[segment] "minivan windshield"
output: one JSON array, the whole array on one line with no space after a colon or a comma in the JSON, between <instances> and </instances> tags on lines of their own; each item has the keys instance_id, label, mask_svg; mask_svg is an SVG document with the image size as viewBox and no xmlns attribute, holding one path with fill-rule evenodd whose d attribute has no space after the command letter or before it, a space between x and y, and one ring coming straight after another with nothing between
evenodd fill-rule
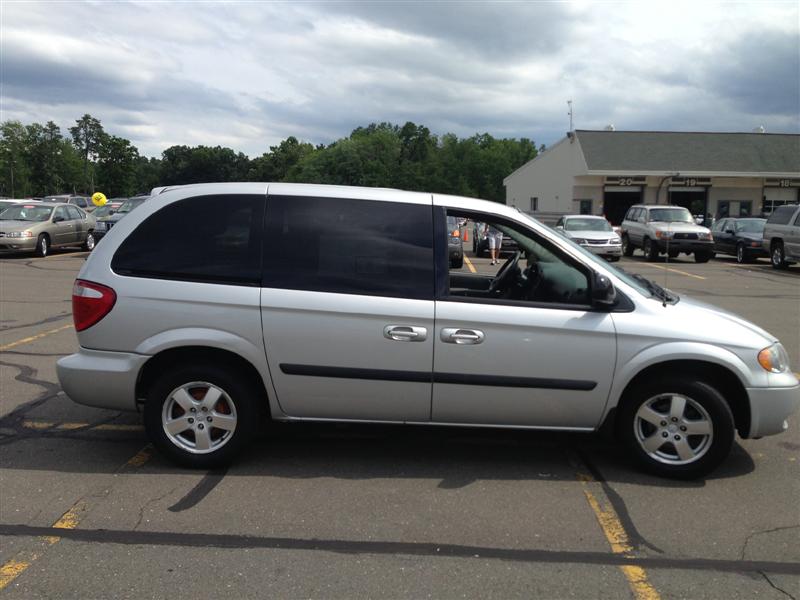
<instances>
[{"instance_id":1,"label":"minivan windshield","mask_svg":"<svg viewBox=\"0 0 800 600\"><path fill-rule=\"evenodd\" d=\"M690 223L694 224L694 220L689 210L685 208L676 207L674 208L659 208L650 210L648 218L650 222L677 222Z\"/></svg>"},{"instance_id":2,"label":"minivan windshield","mask_svg":"<svg viewBox=\"0 0 800 600\"><path fill-rule=\"evenodd\" d=\"M570 218L565 221L564 229L568 231L600 231L609 232L613 231L611 225L605 219L599 218Z\"/></svg>"}]
</instances>

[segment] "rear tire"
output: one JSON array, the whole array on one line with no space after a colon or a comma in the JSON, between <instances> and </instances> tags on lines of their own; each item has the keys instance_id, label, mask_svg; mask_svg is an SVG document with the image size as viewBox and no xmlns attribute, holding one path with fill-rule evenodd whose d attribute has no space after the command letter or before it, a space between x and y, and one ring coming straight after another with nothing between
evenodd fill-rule
<instances>
[{"instance_id":1,"label":"rear tire","mask_svg":"<svg viewBox=\"0 0 800 600\"><path fill-rule=\"evenodd\" d=\"M49 254L50 246L50 241L49 237L45 234L40 234L37 239L37 244L35 254L40 257L45 257Z\"/></svg>"},{"instance_id":2,"label":"rear tire","mask_svg":"<svg viewBox=\"0 0 800 600\"><path fill-rule=\"evenodd\" d=\"M772 243L770 257L773 268L782 270L788 268L788 265L785 260L785 256L783 244L780 240L777 240Z\"/></svg>"},{"instance_id":3,"label":"rear tire","mask_svg":"<svg viewBox=\"0 0 800 600\"><path fill-rule=\"evenodd\" d=\"M622 235L622 247L623 255L627 257L632 257L634 250L634 248L629 239L628 235Z\"/></svg>"},{"instance_id":4,"label":"rear tire","mask_svg":"<svg viewBox=\"0 0 800 600\"><path fill-rule=\"evenodd\" d=\"M705 382L692 377L679 377L662 378L640 384L628 392L621 405L616 422L618 436L642 468L658 476L679 479L694 479L708 474L721 464L729 454L735 435L734 420L729 406L717 389Z\"/></svg>"},{"instance_id":5,"label":"rear tire","mask_svg":"<svg viewBox=\"0 0 800 600\"><path fill-rule=\"evenodd\" d=\"M258 407L264 396L238 368L209 363L170 366L154 383L148 392L144 412L144 423L148 436L155 447L172 461L186 467L205 469L226 465L247 446L256 433L263 414Z\"/></svg>"},{"instance_id":6,"label":"rear tire","mask_svg":"<svg viewBox=\"0 0 800 600\"><path fill-rule=\"evenodd\" d=\"M658 259L659 253L657 246L648 238L644 238L643 249L645 255L645 259L650 263Z\"/></svg>"},{"instance_id":7,"label":"rear tire","mask_svg":"<svg viewBox=\"0 0 800 600\"><path fill-rule=\"evenodd\" d=\"M463 267L463 258L459 259L461 260L455 260L450 262L450 268L453 269L459 269Z\"/></svg>"}]
</instances>

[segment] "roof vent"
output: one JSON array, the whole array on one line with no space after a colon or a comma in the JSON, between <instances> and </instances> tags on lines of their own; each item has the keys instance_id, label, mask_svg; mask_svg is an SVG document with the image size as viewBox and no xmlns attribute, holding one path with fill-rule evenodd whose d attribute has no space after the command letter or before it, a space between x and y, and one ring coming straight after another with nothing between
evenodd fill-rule
<instances>
[{"instance_id":1,"label":"roof vent","mask_svg":"<svg viewBox=\"0 0 800 600\"><path fill-rule=\"evenodd\" d=\"M606 131L615 131L615 125L613 124L609 124L603 129Z\"/></svg>"},{"instance_id":2,"label":"roof vent","mask_svg":"<svg viewBox=\"0 0 800 600\"><path fill-rule=\"evenodd\" d=\"M753 133L759 133L763 134L766 131L764 126L762 125L760 125L760 126L754 129L753 128Z\"/></svg>"}]
</instances>

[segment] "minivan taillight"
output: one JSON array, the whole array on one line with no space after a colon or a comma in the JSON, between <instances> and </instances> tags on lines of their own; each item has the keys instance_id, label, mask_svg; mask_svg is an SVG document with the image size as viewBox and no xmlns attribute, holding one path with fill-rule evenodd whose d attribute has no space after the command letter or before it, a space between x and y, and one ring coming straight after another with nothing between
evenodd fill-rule
<instances>
[{"instance_id":1,"label":"minivan taillight","mask_svg":"<svg viewBox=\"0 0 800 600\"><path fill-rule=\"evenodd\" d=\"M72 303L74 324L76 331L83 331L100 321L112 310L116 300L116 293L109 287L77 278L73 286Z\"/></svg>"}]
</instances>

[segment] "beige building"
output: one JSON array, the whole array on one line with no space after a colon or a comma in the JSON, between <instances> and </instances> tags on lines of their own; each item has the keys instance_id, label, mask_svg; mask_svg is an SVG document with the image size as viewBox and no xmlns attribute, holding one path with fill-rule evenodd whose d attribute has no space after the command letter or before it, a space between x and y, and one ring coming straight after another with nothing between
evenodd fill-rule
<instances>
[{"instance_id":1,"label":"beige building","mask_svg":"<svg viewBox=\"0 0 800 600\"><path fill-rule=\"evenodd\" d=\"M504 179L506 202L548 223L561 215L577 213L604 215L614 224L619 224L628 208L635 203L677 204L689 208L693 214L716 217L770 214L775 206L800 201L800 135L789 134L610 131L574 131Z\"/></svg>"}]
</instances>

